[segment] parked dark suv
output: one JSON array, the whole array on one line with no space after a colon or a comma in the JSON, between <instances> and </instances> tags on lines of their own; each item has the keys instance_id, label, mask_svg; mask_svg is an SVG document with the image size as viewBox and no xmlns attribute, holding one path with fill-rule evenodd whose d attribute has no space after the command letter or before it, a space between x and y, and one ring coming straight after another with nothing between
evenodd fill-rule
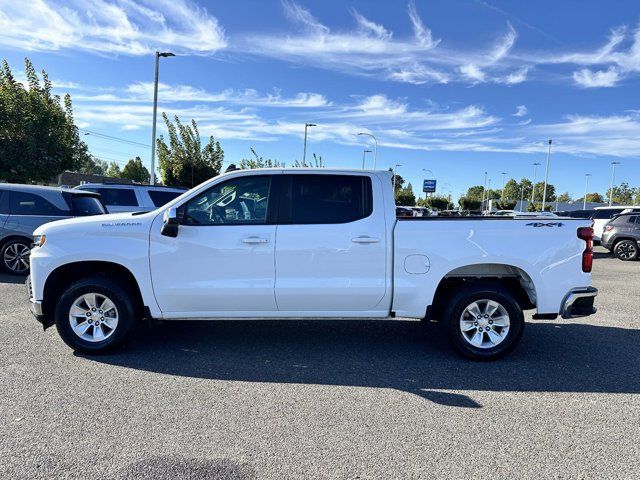
<instances>
[{"instance_id":1,"label":"parked dark suv","mask_svg":"<svg viewBox=\"0 0 640 480\"><path fill-rule=\"evenodd\" d=\"M72 217L105 214L106 210L98 194L86 191L28 185L6 184L0 183L0 269L16 275L26 275L29 271L29 258L34 230L42 224L56 220Z\"/></svg>"},{"instance_id":2,"label":"parked dark suv","mask_svg":"<svg viewBox=\"0 0 640 480\"><path fill-rule=\"evenodd\" d=\"M622 214L615 217L605 225L601 241L601 245L608 249L618 258L626 261L638 259L639 252L640 230L640 214L636 212L633 213Z\"/></svg>"}]
</instances>

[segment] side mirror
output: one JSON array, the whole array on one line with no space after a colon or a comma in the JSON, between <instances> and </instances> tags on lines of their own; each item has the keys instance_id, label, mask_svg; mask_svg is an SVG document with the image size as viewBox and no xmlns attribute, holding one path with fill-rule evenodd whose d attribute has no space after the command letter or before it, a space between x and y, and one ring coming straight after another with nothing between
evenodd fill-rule
<instances>
[{"instance_id":1,"label":"side mirror","mask_svg":"<svg viewBox=\"0 0 640 480\"><path fill-rule=\"evenodd\" d=\"M161 234L167 236L177 238L180 221L180 216L177 208L172 207L164 211L163 220L163 224L161 230Z\"/></svg>"}]
</instances>

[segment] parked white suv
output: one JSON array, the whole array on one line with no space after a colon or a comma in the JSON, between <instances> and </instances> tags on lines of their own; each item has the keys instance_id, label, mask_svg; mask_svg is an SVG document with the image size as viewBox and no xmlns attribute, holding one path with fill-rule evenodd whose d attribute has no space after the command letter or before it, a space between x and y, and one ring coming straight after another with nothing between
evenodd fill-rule
<instances>
[{"instance_id":1,"label":"parked white suv","mask_svg":"<svg viewBox=\"0 0 640 480\"><path fill-rule=\"evenodd\" d=\"M104 204L110 213L127 212L146 212L151 211L166 204L178 196L184 193L188 190L184 188L131 184L88 183L75 187L77 189L99 193Z\"/></svg>"},{"instance_id":2,"label":"parked white suv","mask_svg":"<svg viewBox=\"0 0 640 480\"><path fill-rule=\"evenodd\" d=\"M160 209L144 214L119 214L59 221L39 227L35 233L38 243L31 253L31 276L28 282L31 310L45 328L55 323L63 340L76 351L101 352L121 344L137 320L144 317L171 320L194 319L253 319L282 318L393 319L399 317L442 321L455 347L468 357L488 359L505 354L518 344L524 329L523 310L535 309L537 319L592 315L597 290L590 286L592 220L574 219L491 217L396 217L391 174L385 171L354 171L319 169L265 169L234 171L209 180Z\"/></svg>"}]
</instances>

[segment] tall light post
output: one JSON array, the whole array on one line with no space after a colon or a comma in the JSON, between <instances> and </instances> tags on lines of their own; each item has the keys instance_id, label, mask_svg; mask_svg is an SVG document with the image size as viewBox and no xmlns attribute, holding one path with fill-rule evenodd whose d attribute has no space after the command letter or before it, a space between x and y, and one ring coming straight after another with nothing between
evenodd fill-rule
<instances>
[{"instance_id":1,"label":"tall light post","mask_svg":"<svg viewBox=\"0 0 640 480\"><path fill-rule=\"evenodd\" d=\"M151 155L151 161L150 184L155 186L155 160L156 138L157 107L158 87L159 59L161 57L172 57L176 55L170 52L161 52L155 51L155 65L154 88L153 109L153 113Z\"/></svg>"},{"instance_id":2,"label":"tall light post","mask_svg":"<svg viewBox=\"0 0 640 480\"><path fill-rule=\"evenodd\" d=\"M546 198L546 194L548 181L548 177L550 162L550 156L552 141L552 139L548 139L548 150L546 166L545 175L543 194L542 208L541 211L545 212Z\"/></svg>"},{"instance_id":3,"label":"tall light post","mask_svg":"<svg viewBox=\"0 0 640 480\"><path fill-rule=\"evenodd\" d=\"M592 177L592 175L588 173L586 174L585 175L585 188L583 200L583 210L586 210L586 208L587 198L586 200L588 189L588 180L591 175Z\"/></svg>"},{"instance_id":4,"label":"tall light post","mask_svg":"<svg viewBox=\"0 0 640 480\"><path fill-rule=\"evenodd\" d=\"M618 165L622 163L620 162L612 161L611 163L612 167L612 171L611 184L609 192L609 206L613 205L612 204L613 198L613 190L615 179L615 171L616 165Z\"/></svg>"},{"instance_id":5,"label":"tall light post","mask_svg":"<svg viewBox=\"0 0 640 480\"><path fill-rule=\"evenodd\" d=\"M503 180L501 196L501 201L505 200L504 199L505 182L506 178L507 172L501 172L502 176L503 176Z\"/></svg>"},{"instance_id":6,"label":"tall light post","mask_svg":"<svg viewBox=\"0 0 640 480\"><path fill-rule=\"evenodd\" d=\"M396 177L397 167L399 167L403 165L401 164L396 164L394 165L393 176L393 187L394 195L395 197L396 185Z\"/></svg>"},{"instance_id":7,"label":"tall light post","mask_svg":"<svg viewBox=\"0 0 640 480\"><path fill-rule=\"evenodd\" d=\"M306 165L306 157L307 137L307 133L308 127L313 127L317 126L317 124L309 123L305 123L304 138L303 150L302 165Z\"/></svg>"},{"instance_id":8,"label":"tall light post","mask_svg":"<svg viewBox=\"0 0 640 480\"><path fill-rule=\"evenodd\" d=\"M363 151L362 166L362 170L364 170L365 166L365 159L366 153L371 153L371 150L369 150L365 148Z\"/></svg>"},{"instance_id":9,"label":"tall light post","mask_svg":"<svg viewBox=\"0 0 640 480\"><path fill-rule=\"evenodd\" d=\"M537 162L536 162L533 164L534 168L533 181L532 185L531 204L532 206L534 203L535 183L536 181L537 167L541 165L541 163Z\"/></svg>"},{"instance_id":10,"label":"tall light post","mask_svg":"<svg viewBox=\"0 0 640 480\"><path fill-rule=\"evenodd\" d=\"M367 136L371 137L374 141L374 162L373 167L374 171L376 169L377 161L377 157L378 145L376 137L372 134L365 132L361 132L356 134L359 136Z\"/></svg>"},{"instance_id":11,"label":"tall light post","mask_svg":"<svg viewBox=\"0 0 640 480\"><path fill-rule=\"evenodd\" d=\"M485 171L484 174L484 179L482 195L481 206L481 211L485 210L484 209L484 206L485 196L487 184L487 171Z\"/></svg>"},{"instance_id":12,"label":"tall light post","mask_svg":"<svg viewBox=\"0 0 640 480\"><path fill-rule=\"evenodd\" d=\"M489 195L491 187L491 179L490 177L487 181L487 186L486 205L486 209L488 212L489 208L489 200L490 202Z\"/></svg>"}]
</instances>

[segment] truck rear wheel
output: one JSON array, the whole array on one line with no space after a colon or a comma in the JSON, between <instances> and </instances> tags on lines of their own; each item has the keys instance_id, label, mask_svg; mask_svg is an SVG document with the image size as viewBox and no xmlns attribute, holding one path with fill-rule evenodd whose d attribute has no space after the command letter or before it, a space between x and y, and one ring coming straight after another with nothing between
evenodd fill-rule
<instances>
[{"instance_id":1,"label":"truck rear wheel","mask_svg":"<svg viewBox=\"0 0 640 480\"><path fill-rule=\"evenodd\" d=\"M450 339L457 350L464 355L470 358L482 360L489 360L496 359L508 353L519 343L524 331L524 316L521 308L512 294L507 290L497 285L483 283L470 286L455 294L451 300L444 316L447 326Z\"/></svg>"},{"instance_id":2,"label":"truck rear wheel","mask_svg":"<svg viewBox=\"0 0 640 480\"><path fill-rule=\"evenodd\" d=\"M115 349L122 344L135 320L135 306L130 296L119 285L103 277L97 276L87 278L74 283L62 292L55 308L55 324L60 336L66 344L74 350L85 353L101 353Z\"/></svg>"}]
</instances>

